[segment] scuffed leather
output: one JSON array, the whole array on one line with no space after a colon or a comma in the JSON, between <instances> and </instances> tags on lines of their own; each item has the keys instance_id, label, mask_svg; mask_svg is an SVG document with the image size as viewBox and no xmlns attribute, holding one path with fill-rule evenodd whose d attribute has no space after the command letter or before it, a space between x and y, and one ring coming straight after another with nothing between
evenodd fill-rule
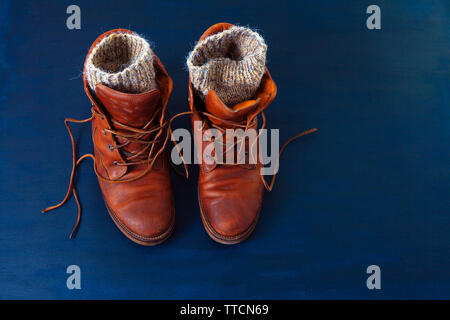
<instances>
[{"instance_id":1,"label":"scuffed leather","mask_svg":"<svg viewBox=\"0 0 450 320\"><path fill-rule=\"evenodd\" d=\"M263 197L264 187L260 175L260 163L256 164L227 165L223 164L206 164L204 159L200 165L198 188L199 201L205 225L209 234L213 233L213 239L223 243L236 243L246 238L253 229L258 219ZM200 111L205 111L223 119L233 120L238 122L246 119L266 108L276 96L276 86L267 69L258 91L252 99L231 107L224 105L214 92L210 91L206 97L205 103L199 102L196 106L196 102L201 100L195 98L195 91L189 79L189 105L192 113L191 118L199 157L202 157L203 151L210 142L202 142L202 135L209 127L206 121L203 126L198 126L198 121L205 120L205 116ZM201 36L200 41L212 34L228 29L233 25L226 23L220 23L211 27ZM227 128L226 124L209 116L209 122Z\"/></svg>"},{"instance_id":2,"label":"scuffed leather","mask_svg":"<svg viewBox=\"0 0 450 320\"><path fill-rule=\"evenodd\" d=\"M127 166L116 165L125 161L122 152L134 152L143 145L133 142L120 149L113 149L109 147L119 145L124 142L104 130L111 129L127 133L124 128L114 128L110 118L135 128L140 128L147 123L162 106L164 111L172 90L172 81L157 56L154 53L154 63L159 89L139 94L130 94L119 92L102 85L96 87L97 97L91 92L84 76L84 88L96 112L92 124L92 133L95 156L95 165L99 174L113 181L105 181L99 178L99 184L107 207L112 217L121 230L131 239L142 244L151 244L156 241L173 227L174 219L174 202L165 151L160 154L151 170L144 176L134 181L120 182L122 180L129 180L142 174L147 169L147 164ZM88 54L102 38L113 32L133 32L123 29L116 29L101 35L93 44ZM161 147L162 141L154 145L156 150ZM158 124L159 115L152 121ZM160 138L164 138L165 132Z\"/></svg>"}]
</instances>

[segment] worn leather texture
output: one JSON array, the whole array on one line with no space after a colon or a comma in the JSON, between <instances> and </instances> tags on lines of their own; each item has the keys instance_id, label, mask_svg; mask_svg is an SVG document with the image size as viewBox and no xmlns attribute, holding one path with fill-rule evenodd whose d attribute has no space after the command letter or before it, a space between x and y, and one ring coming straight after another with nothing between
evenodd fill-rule
<instances>
[{"instance_id":1,"label":"worn leather texture","mask_svg":"<svg viewBox=\"0 0 450 320\"><path fill-rule=\"evenodd\" d=\"M261 208L264 189L260 174L260 161L252 165L248 160L243 164L219 164L204 158L204 151L211 142L205 142L203 138L205 132L211 128L211 123L222 129L230 128L235 129L240 128L232 125L241 123L262 110L266 109L276 96L276 86L266 67L266 72L261 82L260 87L252 100L241 102L233 106L226 106L212 89L208 93L203 104L189 78L189 106L192 113L191 120L198 152L198 157L203 159L200 165L198 184L198 197L202 220L207 231L211 238L221 243L228 244L238 243L246 239L252 232L257 222ZM199 40L203 40L208 36L231 28L233 24L225 23L219 23L208 28ZM245 148L235 150L249 153L248 144ZM257 121L250 128L257 130ZM198 110L212 114L212 116L205 115ZM201 121L201 127L195 124Z\"/></svg>"},{"instance_id":2,"label":"worn leather texture","mask_svg":"<svg viewBox=\"0 0 450 320\"><path fill-rule=\"evenodd\" d=\"M164 149L158 155L157 151L164 147L163 142L166 136L166 128L140 136L140 140L151 141L157 141L147 145L127 139L129 135L136 134L126 126L137 129L148 130L153 126L163 124L166 105L172 89L172 82L159 59L154 54L154 65L156 73L158 88L144 93L134 94L123 93L109 88L102 84L97 84L95 95L89 88L86 77L83 78L85 90L95 110L92 122L92 135L95 157L95 165L99 178L100 189L111 217L122 232L130 239L140 244L147 245L157 244L166 239L172 231L175 217L174 204L166 154ZM136 162L136 160L147 161L149 151L155 159L150 170L148 170L149 162L135 165L127 165L131 161ZM132 32L124 29L120 29L107 32L100 36L93 44L88 54L102 38L113 32ZM126 156L139 154L144 147L149 147L144 152L128 161Z\"/></svg>"}]
</instances>

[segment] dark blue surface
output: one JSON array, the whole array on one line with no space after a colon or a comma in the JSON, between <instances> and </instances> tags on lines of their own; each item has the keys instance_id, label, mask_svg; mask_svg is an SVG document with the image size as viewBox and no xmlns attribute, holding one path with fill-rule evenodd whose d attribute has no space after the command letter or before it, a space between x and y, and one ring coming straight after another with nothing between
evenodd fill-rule
<instances>
[{"instance_id":1,"label":"dark blue surface","mask_svg":"<svg viewBox=\"0 0 450 320\"><path fill-rule=\"evenodd\" d=\"M182 1L0 1L0 12L0 298L139 298L289 298L450 298L450 194L450 108L449 97L450 61L450 3L446 1L378 1L229 1L221 3ZM197 169L191 165L192 177L188 182L173 174L177 217L174 236L158 247L142 247L134 244L121 234L107 214L91 163L81 164L77 181L84 212L80 229L74 241L67 238L77 217L74 198L66 206L44 216L40 210L59 201L65 193L71 168L71 145L62 119L69 116L80 119L90 117L90 105L82 87L81 71L87 50L98 35L112 28L125 27L144 35L150 40L174 81L174 91L169 104L172 114L187 110L187 77L185 57L204 30L212 24L222 21L251 26L261 31L269 46L268 67L278 86L278 96L267 112L269 128L280 128L282 141L302 130L317 127L319 132L289 146L282 158L280 172L274 191L265 195L260 221L251 239L237 246L222 246L209 239L201 223L196 192ZM365 25L366 9L371 3L381 6L382 31L368 31ZM366 287L366 267L372 264L380 265L382 272L382 290L369 291ZM78 3L82 12L82 30L66 29L66 7ZM78 264L82 271L82 290L66 289L66 266ZM73 125L81 154L91 151L90 127ZM187 117L177 121L174 127L191 127Z\"/></svg>"}]
</instances>

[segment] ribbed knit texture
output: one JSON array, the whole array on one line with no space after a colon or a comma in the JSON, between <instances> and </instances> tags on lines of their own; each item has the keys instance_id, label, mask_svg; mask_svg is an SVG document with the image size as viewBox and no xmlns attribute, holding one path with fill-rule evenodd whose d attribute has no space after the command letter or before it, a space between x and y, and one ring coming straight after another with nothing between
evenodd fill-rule
<instances>
[{"instance_id":1,"label":"ribbed knit texture","mask_svg":"<svg viewBox=\"0 0 450 320\"><path fill-rule=\"evenodd\" d=\"M192 84L202 97L205 98L209 90L214 90L218 96L225 104L230 106L251 98L256 92L259 86L265 71L265 64L267 47L262 37L257 33L247 28L234 26L227 30L212 35L197 43L193 50L188 56L187 63Z\"/></svg>"},{"instance_id":2,"label":"ribbed knit texture","mask_svg":"<svg viewBox=\"0 0 450 320\"><path fill-rule=\"evenodd\" d=\"M118 32L109 35L100 41L87 58L85 70L88 83L91 89L95 92L95 88L96 84L100 83L119 91L127 93L142 93L157 88L153 63L153 54L147 41L137 35L128 33Z\"/></svg>"}]
</instances>

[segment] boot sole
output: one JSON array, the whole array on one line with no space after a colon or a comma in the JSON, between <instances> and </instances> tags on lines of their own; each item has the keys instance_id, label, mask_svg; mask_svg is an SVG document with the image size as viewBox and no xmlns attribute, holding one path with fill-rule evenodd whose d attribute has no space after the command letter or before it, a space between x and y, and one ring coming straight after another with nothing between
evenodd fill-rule
<instances>
[{"instance_id":1,"label":"boot sole","mask_svg":"<svg viewBox=\"0 0 450 320\"><path fill-rule=\"evenodd\" d=\"M109 214L111 218L117 227L127 238L136 243L141 245L148 246L152 246L157 245L163 242L169 238L173 232L175 219L175 215L174 214L170 225L167 231L157 236L153 237L147 237L141 236L131 231L125 226L122 223L116 216L113 212L105 202L106 207Z\"/></svg>"},{"instance_id":2,"label":"boot sole","mask_svg":"<svg viewBox=\"0 0 450 320\"><path fill-rule=\"evenodd\" d=\"M217 232L212 226L209 222L204 211L200 196L199 189L198 191L198 199L200 210L202 222L208 235L215 241L222 244L229 245L237 244L244 241L251 235L254 230L259 219L260 209L262 208L259 208L257 215L255 219L249 227L242 233L235 236L225 236Z\"/></svg>"}]
</instances>

